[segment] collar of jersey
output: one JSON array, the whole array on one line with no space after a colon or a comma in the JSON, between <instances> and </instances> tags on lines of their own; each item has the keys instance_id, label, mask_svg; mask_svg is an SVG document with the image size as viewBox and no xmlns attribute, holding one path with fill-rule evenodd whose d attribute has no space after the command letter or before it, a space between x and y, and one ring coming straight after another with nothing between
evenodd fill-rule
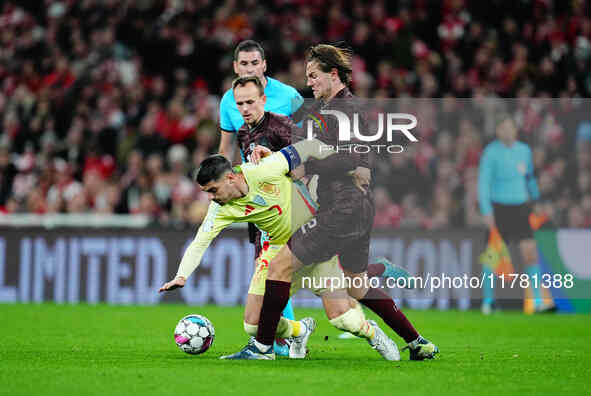
<instances>
[{"instance_id":1,"label":"collar of jersey","mask_svg":"<svg viewBox=\"0 0 591 396\"><path fill-rule=\"evenodd\" d=\"M256 131L261 128L262 124L263 124L267 117L267 112L264 112L263 116L259 122L253 127L249 127L248 132L251 133L255 132Z\"/></svg>"},{"instance_id":2,"label":"collar of jersey","mask_svg":"<svg viewBox=\"0 0 591 396\"><path fill-rule=\"evenodd\" d=\"M235 173L242 173L246 181L247 185L249 188L249 190L245 196L238 198L234 201L238 201L245 200L250 201L249 195L250 197L251 191L250 187L248 184L248 180L246 176L242 170L242 166L241 165L237 165L233 167L234 174Z\"/></svg>"}]
</instances>

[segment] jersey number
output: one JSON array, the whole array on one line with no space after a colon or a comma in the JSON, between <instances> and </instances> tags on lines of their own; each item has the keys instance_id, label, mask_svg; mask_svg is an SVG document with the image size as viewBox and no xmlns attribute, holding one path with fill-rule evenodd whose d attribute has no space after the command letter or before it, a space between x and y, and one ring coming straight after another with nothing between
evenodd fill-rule
<instances>
[{"instance_id":1,"label":"jersey number","mask_svg":"<svg viewBox=\"0 0 591 396\"><path fill-rule=\"evenodd\" d=\"M307 223L301 226L301 230L303 234L307 234L306 233L317 225L317 220L314 218Z\"/></svg>"}]
</instances>

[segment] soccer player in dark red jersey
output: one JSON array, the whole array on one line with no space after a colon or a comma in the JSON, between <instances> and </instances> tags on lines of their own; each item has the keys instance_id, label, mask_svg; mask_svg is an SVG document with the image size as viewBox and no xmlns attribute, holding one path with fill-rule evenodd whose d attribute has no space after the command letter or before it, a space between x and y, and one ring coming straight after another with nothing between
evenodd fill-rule
<instances>
[{"instance_id":1,"label":"soccer player in dark red jersey","mask_svg":"<svg viewBox=\"0 0 591 396\"><path fill-rule=\"evenodd\" d=\"M291 153L290 164L292 178L297 178L306 174L319 174L318 191L318 201L320 208L316 216L316 225L305 232L297 232L270 263L256 339L234 355L234 359L268 359L268 354L273 354L272 344L281 313L288 300L292 274L305 265L324 261L337 254L344 272L351 281L350 295L380 316L384 322L407 342L411 360L432 359L439 351L434 344L421 337L406 317L398 308L390 296L380 289L369 287L366 281L370 238L374 214L373 194L370 188L370 175L351 177L352 170L369 169L368 155L345 150L322 160L311 159L303 165L296 150L290 151L289 146L285 152ZM336 110L349 115L362 112L356 107L356 100L347 87L351 78L351 54L346 50L329 45L321 44L311 48L308 55L306 71L307 81L321 110ZM331 147L339 147L339 128L332 118L325 117L326 125L315 137ZM264 153L264 149L256 150L253 154L255 162L257 156Z\"/></svg>"}]
</instances>

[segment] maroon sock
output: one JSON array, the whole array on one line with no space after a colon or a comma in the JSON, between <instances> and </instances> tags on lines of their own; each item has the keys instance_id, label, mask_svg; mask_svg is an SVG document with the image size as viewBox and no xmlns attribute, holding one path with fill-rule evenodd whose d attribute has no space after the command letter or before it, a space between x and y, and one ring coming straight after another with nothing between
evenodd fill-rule
<instances>
[{"instance_id":1,"label":"maroon sock","mask_svg":"<svg viewBox=\"0 0 591 396\"><path fill-rule=\"evenodd\" d=\"M265 293L263 303L260 314L256 339L260 343L266 345L273 345L277 328L282 312L288 303L290 290L291 286L291 282L287 282L272 280L266 280Z\"/></svg>"},{"instance_id":2,"label":"maroon sock","mask_svg":"<svg viewBox=\"0 0 591 396\"><path fill-rule=\"evenodd\" d=\"M364 298L358 301L370 309L383 319L386 324L408 343L417 339L419 335L415 329L402 312L398 308L391 297L383 291L375 288L370 288Z\"/></svg>"},{"instance_id":3,"label":"maroon sock","mask_svg":"<svg viewBox=\"0 0 591 396\"><path fill-rule=\"evenodd\" d=\"M380 263L375 263L373 264L368 264L367 275L367 276L371 278L374 277L381 277L383 274L385 270L385 265Z\"/></svg>"}]
</instances>

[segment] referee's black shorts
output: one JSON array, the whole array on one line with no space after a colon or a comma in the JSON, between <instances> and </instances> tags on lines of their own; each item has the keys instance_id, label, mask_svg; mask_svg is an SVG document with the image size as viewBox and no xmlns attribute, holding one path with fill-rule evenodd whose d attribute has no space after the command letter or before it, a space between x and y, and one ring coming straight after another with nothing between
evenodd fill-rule
<instances>
[{"instance_id":1,"label":"referee's black shorts","mask_svg":"<svg viewBox=\"0 0 591 396\"><path fill-rule=\"evenodd\" d=\"M519 242L526 239L533 239L534 237L532 229L529 222L529 217L532 211L531 206L529 203L514 205L509 205L493 203L494 216L496 225L505 243L515 242Z\"/></svg>"}]
</instances>

